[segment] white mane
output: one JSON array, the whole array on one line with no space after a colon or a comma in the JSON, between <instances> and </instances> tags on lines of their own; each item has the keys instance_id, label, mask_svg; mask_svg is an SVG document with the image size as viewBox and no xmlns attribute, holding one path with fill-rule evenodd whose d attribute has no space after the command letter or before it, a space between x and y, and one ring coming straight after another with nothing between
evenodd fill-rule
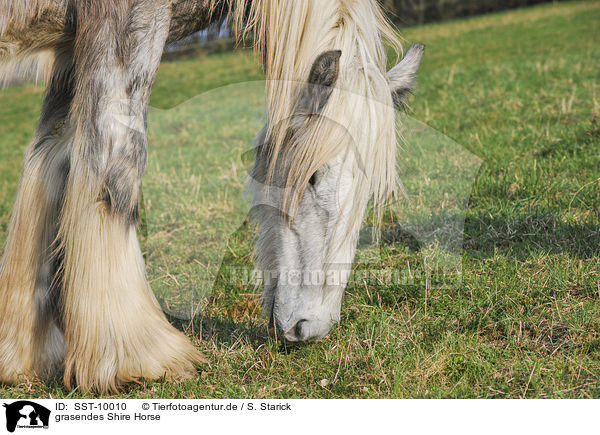
<instances>
[{"instance_id":1,"label":"white mane","mask_svg":"<svg viewBox=\"0 0 600 435\"><path fill-rule=\"evenodd\" d=\"M357 178L355 198L356 219L361 219L363 207L359 206L373 195L377 223L381 218L381 207L389 197L395 194L396 185L395 158L396 147L395 114L386 69L385 40L399 51L399 39L384 17L376 0L296 0L292 2L281 0L253 0L248 28L254 31L255 41L264 61L268 81L267 98L268 113L267 134L269 140L272 166L270 172L271 176L280 153L286 151L291 166L286 186L295 186L286 202L292 215L312 174L338 153L356 145L362 167L355 170L367 176ZM299 93L308 78L311 67L318 55L329 50L342 50L336 86L321 114L310 129L306 129L290 143L284 144ZM245 10L246 0L237 0L237 11ZM335 124L343 126L346 132L341 134Z\"/></svg>"}]
</instances>

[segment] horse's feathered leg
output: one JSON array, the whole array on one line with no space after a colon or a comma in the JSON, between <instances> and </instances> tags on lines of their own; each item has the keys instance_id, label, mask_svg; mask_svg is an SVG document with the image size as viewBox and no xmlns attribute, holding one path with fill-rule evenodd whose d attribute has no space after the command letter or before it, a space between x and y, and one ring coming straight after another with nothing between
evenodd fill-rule
<instances>
[{"instance_id":1,"label":"horse's feathered leg","mask_svg":"<svg viewBox=\"0 0 600 435\"><path fill-rule=\"evenodd\" d=\"M168 32L170 16L169 1L139 0L132 2L86 2L78 13L77 35L75 41L75 93L71 115L75 131L69 176L59 232L64 263L62 302L66 348L64 381L69 388L75 382L81 390L116 391L122 384L140 379L181 378L196 374L194 365L202 358L187 338L168 323L146 281L144 263L136 235L139 195L147 151L146 119L151 89Z\"/></svg>"},{"instance_id":2,"label":"horse's feathered leg","mask_svg":"<svg viewBox=\"0 0 600 435\"><path fill-rule=\"evenodd\" d=\"M57 307L60 289L60 258L54 250L58 227L57 223L69 167L70 137L66 120L71 102L72 86L70 70L71 60L68 47L61 47L58 51L42 114L36 134L26 153L24 169L8 234L8 239L0 268L0 381L13 383L20 374L50 375L54 373L62 363L64 352L64 341L59 324Z\"/></svg>"}]
</instances>

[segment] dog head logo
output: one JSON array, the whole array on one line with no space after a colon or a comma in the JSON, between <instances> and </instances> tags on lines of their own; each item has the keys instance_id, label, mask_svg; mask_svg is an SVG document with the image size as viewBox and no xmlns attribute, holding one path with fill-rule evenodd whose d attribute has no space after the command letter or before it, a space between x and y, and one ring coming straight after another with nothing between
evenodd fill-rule
<instances>
[{"instance_id":1,"label":"dog head logo","mask_svg":"<svg viewBox=\"0 0 600 435\"><path fill-rule=\"evenodd\" d=\"M36 403L29 401L18 401L10 404L6 404L2 405L6 408L6 425L8 432L12 433L17 428L48 428L50 415L50 410Z\"/></svg>"}]
</instances>

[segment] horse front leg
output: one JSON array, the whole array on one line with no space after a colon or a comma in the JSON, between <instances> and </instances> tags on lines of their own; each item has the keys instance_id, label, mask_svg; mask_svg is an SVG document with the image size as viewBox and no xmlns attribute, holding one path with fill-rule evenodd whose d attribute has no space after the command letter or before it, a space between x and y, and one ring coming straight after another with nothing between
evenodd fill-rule
<instances>
[{"instance_id":1,"label":"horse front leg","mask_svg":"<svg viewBox=\"0 0 600 435\"><path fill-rule=\"evenodd\" d=\"M160 6L156 0L118 1L107 15L101 2L87 2L79 12L75 50L76 88L70 120L76 128L68 180L59 233L64 264L62 304L66 345L64 381L68 388L75 382L80 389L101 392L118 390L123 384L141 379L184 378L196 374L195 366L202 358L188 338L168 323L146 280L144 262L136 235L140 189L147 156L146 119L150 93L169 27L170 7L167 0Z\"/></svg>"},{"instance_id":2,"label":"horse front leg","mask_svg":"<svg viewBox=\"0 0 600 435\"><path fill-rule=\"evenodd\" d=\"M69 166L69 156L72 137L67 121L72 92L71 60L68 47L58 53L37 131L26 153L24 168L10 225L5 250L0 266L0 382L14 383L20 375L39 375L46 376L55 374L62 364L64 353L64 341L60 326L58 303L60 292L60 256L56 255L56 238L58 230L58 218L62 203Z\"/></svg>"}]
</instances>

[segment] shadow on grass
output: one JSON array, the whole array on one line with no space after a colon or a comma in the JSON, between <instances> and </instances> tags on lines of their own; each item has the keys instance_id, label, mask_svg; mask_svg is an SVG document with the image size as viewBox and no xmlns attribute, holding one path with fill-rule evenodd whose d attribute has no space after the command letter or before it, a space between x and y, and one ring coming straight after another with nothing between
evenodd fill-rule
<instances>
[{"instance_id":1,"label":"shadow on grass","mask_svg":"<svg viewBox=\"0 0 600 435\"><path fill-rule=\"evenodd\" d=\"M542 213L523 214L512 217L490 215L487 211L483 211L478 215L468 216L465 221L463 251L471 257L479 259L489 258L498 253L522 261L527 260L537 253L550 254L568 254L579 259L590 259L600 256L600 225L596 222L588 222L576 224L562 221L550 212ZM416 254L422 248L415 236L396 225L385 228L381 239L383 246L403 245Z\"/></svg>"},{"instance_id":2,"label":"shadow on grass","mask_svg":"<svg viewBox=\"0 0 600 435\"><path fill-rule=\"evenodd\" d=\"M595 223L588 222L577 224L561 221L552 213L526 214L508 218L503 216L490 216L487 212L483 212L479 215L467 217L465 224L464 251L474 258L489 258L498 253L522 261L529 259L536 253L545 254L568 254L579 259L589 259L600 256L600 227Z\"/></svg>"},{"instance_id":3,"label":"shadow on grass","mask_svg":"<svg viewBox=\"0 0 600 435\"><path fill-rule=\"evenodd\" d=\"M268 346L272 349L281 354L290 354L302 347L299 345L288 344L280 340L276 340L269 337L266 326L263 322L251 320L241 321L220 316L210 315L204 315L195 320L196 335L200 334L203 341L209 341L216 346L232 348L239 346L250 347L255 350L264 345Z\"/></svg>"}]
</instances>

